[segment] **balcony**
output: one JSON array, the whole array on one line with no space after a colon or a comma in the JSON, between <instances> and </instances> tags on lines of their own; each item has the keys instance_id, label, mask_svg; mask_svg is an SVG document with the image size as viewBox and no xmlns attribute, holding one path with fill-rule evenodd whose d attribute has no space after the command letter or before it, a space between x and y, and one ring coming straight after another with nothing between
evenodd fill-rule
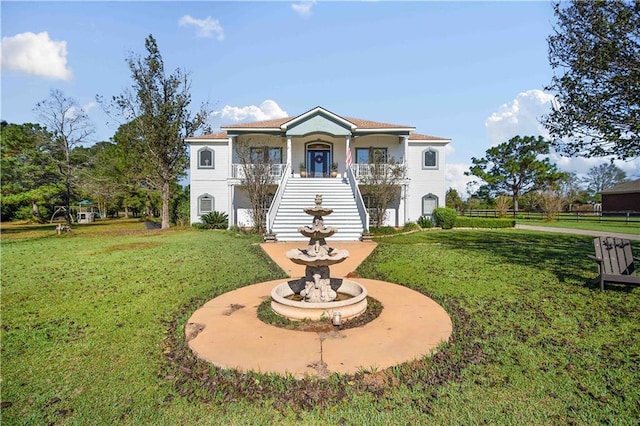
<instances>
[{"instance_id":1,"label":"balcony","mask_svg":"<svg viewBox=\"0 0 640 426\"><path fill-rule=\"evenodd\" d=\"M374 175L393 177L397 177L401 180L406 179L406 168L403 164L381 163L369 164L371 163L358 163L350 165L357 181L360 182Z\"/></svg>"},{"instance_id":2,"label":"balcony","mask_svg":"<svg viewBox=\"0 0 640 426\"><path fill-rule=\"evenodd\" d=\"M286 164L260 164L250 165L236 164L232 164L231 177L235 179L239 179L241 180L245 178L245 172L246 168L259 169L254 172L261 173L261 168L269 168L269 174L274 181L280 180L286 167Z\"/></svg>"}]
</instances>

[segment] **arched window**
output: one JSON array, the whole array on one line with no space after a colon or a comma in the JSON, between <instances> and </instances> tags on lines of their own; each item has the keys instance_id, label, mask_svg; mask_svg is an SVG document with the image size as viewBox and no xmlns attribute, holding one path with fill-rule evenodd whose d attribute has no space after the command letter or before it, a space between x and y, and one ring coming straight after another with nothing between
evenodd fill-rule
<instances>
[{"instance_id":1,"label":"arched window","mask_svg":"<svg viewBox=\"0 0 640 426\"><path fill-rule=\"evenodd\" d=\"M438 169L438 152L432 148L430 148L422 152L422 157L423 161L422 166L423 169Z\"/></svg>"},{"instance_id":2,"label":"arched window","mask_svg":"<svg viewBox=\"0 0 640 426\"><path fill-rule=\"evenodd\" d=\"M215 168L215 154L213 150L208 148L204 148L198 151L198 168L211 168L211 169Z\"/></svg>"},{"instance_id":3,"label":"arched window","mask_svg":"<svg viewBox=\"0 0 640 426\"><path fill-rule=\"evenodd\" d=\"M215 210L215 201L214 197L208 194L205 194L198 197L198 214L201 215L207 214Z\"/></svg>"},{"instance_id":4,"label":"arched window","mask_svg":"<svg viewBox=\"0 0 640 426\"><path fill-rule=\"evenodd\" d=\"M422 216L431 216L434 209L438 207L438 197L431 193L422 197Z\"/></svg>"}]
</instances>

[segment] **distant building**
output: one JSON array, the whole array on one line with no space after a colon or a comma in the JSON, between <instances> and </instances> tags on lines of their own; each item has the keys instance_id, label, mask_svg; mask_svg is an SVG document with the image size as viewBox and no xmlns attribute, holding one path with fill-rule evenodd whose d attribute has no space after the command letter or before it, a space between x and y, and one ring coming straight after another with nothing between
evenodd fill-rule
<instances>
[{"instance_id":1,"label":"distant building","mask_svg":"<svg viewBox=\"0 0 640 426\"><path fill-rule=\"evenodd\" d=\"M234 147L241 143L250 145L252 157L268 156L272 163L271 173L274 184L273 200L268 213L267 228L282 241L291 240L300 235L296 228L309 221L301 208L312 206L316 193L324 196L323 206L335 209L326 226L335 226L341 231L337 238L357 239L369 226L368 201L366 194L361 194L361 185L370 172L374 157L386 163L392 160L404 166L406 171L401 180L399 200L388 207L385 225L400 226L424 216L430 216L434 208L445 206L445 152L451 139L415 133L415 127L338 116L320 106L297 116L264 121L223 126L220 133L186 138L190 156L191 223L200 222L201 216L215 210L229 214L229 226L252 226L249 212L251 205L243 185L243 166Z\"/></svg>"},{"instance_id":2,"label":"distant building","mask_svg":"<svg viewBox=\"0 0 640 426\"><path fill-rule=\"evenodd\" d=\"M624 212L631 211L640 212L640 179L622 183L608 189L601 191L602 201L602 209L603 213Z\"/></svg>"}]
</instances>

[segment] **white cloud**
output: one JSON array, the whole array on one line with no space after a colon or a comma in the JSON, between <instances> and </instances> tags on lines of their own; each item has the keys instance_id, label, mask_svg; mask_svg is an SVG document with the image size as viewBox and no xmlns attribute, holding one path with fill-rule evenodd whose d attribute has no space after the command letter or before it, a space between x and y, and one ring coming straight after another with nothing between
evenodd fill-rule
<instances>
[{"instance_id":1,"label":"white cloud","mask_svg":"<svg viewBox=\"0 0 640 426\"><path fill-rule=\"evenodd\" d=\"M212 114L224 120L235 122L248 121L260 121L286 117L288 116L287 112L282 110L276 102L272 100L266 100L258 106L252 105L241 107L232 106L228 105L224 106L222 110L215 112Z\"/></svg>"},{"instance_id":2,"label":"white cloud","mask_svg":"<svg viewBox=\"0 0 640 426\"><path fill-rule=\"evenodd\" d=\"M82 106L83 112L84 110L87 114L91 109L93 109L98 106L97 102L93 101L91 101L86 104Z\"/></svg>"},{"instance_id":3,"label":"white cloud","mask_svg":"<svg viewBox=\"0 0 640 426\"><path fill-rule=\"evenodd\" d=\"M193 17L189 15L185 15L179 19L179 26L194 26L198 31L197 33L198 37L207 38L212 38L214 31L217 35L217 40L224 40L224 30L217 19L212 18L208 16L204 19L198 19Z\"/></svg>"},{"instance_id":4,"label":"white cloud","mask_svg":"<svg viewBox=\"0 0 640 426\"><path fill-rule=\"evenodd\" d=\"M548 114L556 101L554 95L535 89L519 93L514 100L499 107L497 112L493 113L485 122L489 144L494 146L507 141L516 135L525 136L542 136L549 139L549 133L540 122L543 115ZM580 176L584 176L590 168L611 161L611 157L588 158L580 157L564 157L552 150L549 157L562 171L575 172ZM640 158L632 161L615 160L614 164L626 172L629 177L638 176L640 168Z\"/></svg>"},{"instance_id":5,"label":"white cloud","mask_svg":"<svg viewBox=\"0 0 640 426\"><path fill-rule=\"evenodd\" d=\"M459 195L464 199L468 198L469 194L468 188L469 190L468 184L474 181L480 181L476 176L466 176L464 173L469 171L471 164L459 163L446 163L445 179L446 189L452 188L456 189ZM476 191L480 185L471 185L471 191L472 193Z\"/></svg>"},{"instance_id":6,"label":"white cloud","mask_svg":"<svg viewBox=\"0 0 640 426\"><path fill-rule=\"evenodd\" d=\"M72 72L67 66L67 45L66 41L54 41L50 39L48 32L42 32L37 34L30 32L24 32L11 37L2 37L1 58L2 68L26 73L54 79L69 80L72 78Z\"/></svg>"},{"instance_id":7,"label":"white cloud","mask_svg":"<svg viewBox=\"0 0 640 426\"><path fill-rule=\"evenodd\" d=\"M497 112L493 113L486 121L485 124L490 145L494 146L507 141L513 137L518 135L523 136L539 136L548 137L548 132L540 122L541 117L550 112L552 104L555 100L554 95L535 89L519 93L514 100L509 103L501 105Z\"/></svg>"},{"instance_id":8,"label":"white cloud","mask_svg":"<svg viewBox=\"0 0 640 426\"><path fill-rule=\"evenodd\" d=\"M310 16L312 7L316 4L316 0L312 0L310 1L304 1L297 3L291 4L291 8L297 13L302 16Z\"/></svg>"}]
</instances>

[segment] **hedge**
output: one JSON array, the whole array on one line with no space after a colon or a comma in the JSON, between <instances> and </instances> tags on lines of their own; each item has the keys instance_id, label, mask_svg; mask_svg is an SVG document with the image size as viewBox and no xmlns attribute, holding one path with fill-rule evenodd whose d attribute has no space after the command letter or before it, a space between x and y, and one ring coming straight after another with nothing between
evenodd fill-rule
<instances>
[{"instance_id":1,"label":"hedge","mask_svg":"<svg viewBox=\"0 0 640 426\"><path fill-rule=\"evenodd\" d=\"M455 222L455 227L476 228L510 228L515 227L516 221L512 219L485 218L477 217L473 217L457 216Z\"/></svg>"}]
</instances>

